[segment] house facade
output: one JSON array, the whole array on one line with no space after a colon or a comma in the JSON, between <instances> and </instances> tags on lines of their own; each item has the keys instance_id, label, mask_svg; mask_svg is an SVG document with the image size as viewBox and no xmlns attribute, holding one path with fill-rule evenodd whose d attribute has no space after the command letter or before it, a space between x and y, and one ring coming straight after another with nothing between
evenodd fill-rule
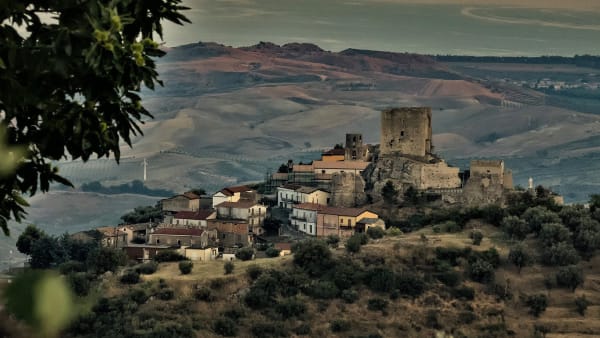
<instances>
[{"instance_id":1,"label":"house facade","mask_svg":"<svg viewBox=\"0 0 600 338\"><path fill-rule=\"evenodd\" d=\"M313 169L315 174L332 174L346 172L350 172L360 174L366 169L370 162L356 160L358 161L313 161Z\"/></svg>"},{"instance_id":2,"label":"house facade","mask_svg":"<svg viewBox=\"0 0 600 338\"><path fill-rule=\"evenodd\" d=\"M355 208L331 207L324 207L317 214L317 230L316 236L320 237L323 236L336 235L340 237L348 237L355 233L357 225L362 219L377 219L379 218L377 214L371 211L365 209Z\"/></svg>"},{"instance_id":3,"label":"house facade","mask_svg":"<svg viewBox=\"0 0 600 338\"><path fill-rule=\"evenodd\" d=\"M330 193L323 189L315 187L311 187L294 184L288 184L277 188L278 207L292 209L294 204L303 203L313 203L323 205L327 205L330 201Z\"/></svg>"},{"instance_id":4,"label":"house facade","mask_svg":"<svg viewBox=\"0 0 600 338\"><path fill-rule=\"evenodd\" d=\"M130 244L122 248L125 253L130 260L143 261L151 260L155 257L158 252L166 250L170 250L170 246L166 245L137 244Z\"/></svg>"},{"instance_id":5,"label":"house facade","mask_svg":"<svg viewBox=\"0 0 600 338\"><path fill-rule=\"evenodd\" d=\"M181 211L176 213L172 218L170 223L171 225L182 226L196 227L207 228L207 220L216 218L217 214L215 210L209 209L208 210L188 211Z\"/></svg>"},{"instance_id":6,"label":"house facade","mask_svg":"<svg viewBox=\"0 0 600 338\"><path fill-rule=\"evenodd\" d=\"M255 191L246 186L236 186L232 187L228 187L221 190L212 195L212 207L214 208L218 205L224 202L236 202L242 200L256 200L256 195Z\"/></svg>"},{"instance_id":7,"label":"house facade","mask_svg":"<svg viewBox=\"0 0 600 338\"><path fill-rule=\"evenodd\" d=\"M300 204L294 205L290 214L290 222L292 227L297 230L316 237L317 225L317 213L323 206L318 204L310 203L302 203Z\"/></svg>"},{"instance_id":8,"label":"house facade","mask_svg":"<svg viewBox=\"0 0 600 338\"><path fill-rule=\"evenodd\" d=\"M218 256L218 248L214 247L208 247L204 248L196 247L186 247L184 250L184 256L189 259L193 261L206 261L215 260Z\"/></svg>"},{"instance_id":9,"label":"house facade","mask_svg":"<svg viewBox=\"0 0 600 338\"><path fill-rule=\"evenodd\" d=\"M217 230L218 237L216 241L219 247L229 248L236 246L251 246L254 242L254 234L253 229L245 220L234 220L212 219L208 221L208 230Z\"/></svg>"},{"instance_id":10,"label":"house facade","mask_svg":"<svg viewBox=\"0 0 600 338\"><path fill-rule=\"evenodd\" d=\"M216 206L218 219L233 220L243 220L247 222L249 226L259 231L266 217L267 207L258 203L251 201L239 201L237 202L224 202Z\"/></svg>"},{"instance_id":11,"label":"house facade","mask_svg":"<svg viewBox=\"0 0 600 338\"><path fill-rule=\"evenodd\" d=\"M200 209L200 205L201 197L195 194L190 192L186 192L186 193L174 196L170 198L161 200L161 204L163 213L173 213L181 211L196 211Z\"/></svg>"},{"instance_id":12,"label":"house facade","mask_svg":"<svg viewBox=\"0 0 600 338\"><path fill-rule=\"evenodd\" d=\"M203 247L207 247L212 242L216 241L217 237L217 231L212 230L193 228L158 228L149 234L149 244L188 247L192 246Z\"/></svg>"}]
</instances>

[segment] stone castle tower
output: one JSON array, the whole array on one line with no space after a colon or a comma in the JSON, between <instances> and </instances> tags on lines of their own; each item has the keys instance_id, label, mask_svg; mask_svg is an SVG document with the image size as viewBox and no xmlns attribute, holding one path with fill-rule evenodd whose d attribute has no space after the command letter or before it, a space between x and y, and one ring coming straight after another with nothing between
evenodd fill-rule
<instances>
[{"instance_id":1,"label":"stone castle tower","mask_svg":"<svg viewBox=\"0 0 600 338\"><path fill-rule=\"evenodd\" d=\"M381 133L380 156L384 156L394 154L400 154L406 157L412 157L426 160L432 151L431 107L411 107L409 108L395 108L383 111L381 121Z\"/></svg>"},{"instance_id":2,"label":"stone castle tower","mask_svg":"<svg viewBox=\"0 0 600 338\"><path fill-rule=\"evenodd\" d=\"M350 134L346 134L345 153L345 160L363 160L364 154L364 149L363 145L362 134L354 134L348 133Z\"/></svg>"}]
</instances>

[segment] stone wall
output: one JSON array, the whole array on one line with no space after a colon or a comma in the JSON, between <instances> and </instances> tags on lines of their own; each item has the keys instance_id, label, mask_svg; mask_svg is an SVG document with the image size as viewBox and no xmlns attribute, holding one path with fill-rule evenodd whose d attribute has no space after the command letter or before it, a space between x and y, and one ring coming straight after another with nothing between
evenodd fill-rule
<instances>
[{"instance_id":1,"label":"stone wall","mask_svg":"<svg viewBox=\"0 0 600 338\"><path fill-rule=\"evenodd\" d=\"M330 186L331 194L330 205L338 207L352 207L365 204L366 203L365 184L365 180L360 175L348 172L339 173L333 174Z\"/></svg>"},{"instance_id":2,"label":"stone wall","mask_svg":"<svg viewBox=\"0 0 600 338\"><path fill-rule=\"evenodd\" d=\"M431 108L425 107L411 108L396 108L383 111L381 121L381 132L380 155L384 156L395 153L399 153L405 155L424 158L431 153L431 142L432 138L431 119Z\"/></svg>"},{"instance_id":3,"label":"stone wall","mask_svg":"<svg viewBox=\"0 0 600 338\"><path fill-rule=\"evenodd\" d=\"M421 164L420 183L417 188L422 190L431 189L449 189L461 187L461 182L459 176L459 168L455 167L450 167L443 161L432 164Z\"/></svg>"}]
</instances>

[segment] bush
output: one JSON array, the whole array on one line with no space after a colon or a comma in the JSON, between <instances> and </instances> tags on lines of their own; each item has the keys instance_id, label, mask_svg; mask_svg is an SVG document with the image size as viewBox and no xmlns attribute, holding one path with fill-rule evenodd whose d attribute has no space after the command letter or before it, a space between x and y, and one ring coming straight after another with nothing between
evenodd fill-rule
<instances>
[{"instance_id":1,"label":"bush","mask_svg":"<svg viewBox=\"0 0 600 338\"><path fill-rule=\"evenodd\" d=\"M530 265L533 263L533 259L530 254L521 243L517 245L512 247L509 252L508 256L508 260L514 265L518 268L518 273L520 274L522 268Z\"/></svg>"},{"instance_id":2,"label":"bush","mask_svg":"<svg viewBox=\"0 0 600 338\"><path fill-rule=\"evenodd\" d=\"M462 287L456 288L452 290L452 293L455 298L469 300L474 300L475 296L475 291L472 287L468 287L464 286Z\"/></svg>"},{"instance_id":3,"label":"bush","mask_svg":"<svg viewBox=\"0 0 600 338\"><path fill-rule=\"evenodd\" d=\"M427 311L425 321L425 325L430 328L438 330L442 328L441 324L440 324L438 316L438 311L433 309Z\"/></svg>"},{"instance_id":4,"label":"bush","mask_svg":"<svg viewBox=\"0 0 600 338\"><path fill-rule=\"evenodd\" d=\"M268 257L274 258L275 257L279 257L281 251L275 248L271 247L265 251L265 253L267 256Z\"/></svg>"},{"instance_id":5,"label":"bush","mask_svg":"<svg viewBox=\"0 0 600 338\"><path fill-rule=\"evenodd\" d=\"M316 281L311 284L305 291L305 293L314 298L319 299L331 299L335 298L339 294L339 290L333 282L325 280L319 280L321 281Z\"/></svg>"},{"instance_id":6,"label":"bush","mask_svg":"<svg viewBox=\"0 0 600 338\"><path fill-rule=\"evenodd\" d=\"M263 270L260 266L256 265L251 265L247 267L246 272L249 278L253 281L257 279L263 272Z\"/></svg>"},{"instance_id":7,"label":"bush","mask_svg":"<svg viewBox=\"0 0 600 338\"><path fill-rule=\"evenodd\" d=\"M145 303L148 299L149 297L147 293L144 289L136 288L129 293L129 298L136 303L140 305Z\"/></svg>"},{"instance_id":8,"label":"bush","mask_svg":"<svg viewBox=\"0 0 600 338\"><path fill-rule=\"evenodd\" d=\"M426 285L423 277L419 275L406 270L396 275L395 282L396 288L401 294L406 295L413 297L416 297L422 294L425 290Z\"/></svg>"},{"instance_id":9,"label":"bush","mask_svg":"<svg viewBox=\"0 0 600 338\"><path fill-rule=\"evenodd\" d=\"M379 292L390 292L396 288L396 277L393 271L386 267L378 267L368 271L365 275L365 283L372 291Z\"/></svg>"},{"instance_id":10,"label":"bush","mask_svg":"<svg viewBox=\"0 0 600 338\"><path fill-rule=\"evenodd\" d=\"M108 248L100 248L91 252L88 258L87 262L89 267L94 270L99 274L109 271L116 272L120 266L124 266L127 262L127 258L122 250L118 249Z\"/></svg>"},{"instance_id":11,"label":"bush","mask_svg":"<svg viewBox=\"0 0 600 338\"><path fill-rule=\"evenodd\" d=\"M254 337L259 338L270 338L285 337L290 336L283 326L278 324L272 323L255 323L251 328L251 332Z\"/></svg>"},{"instance_id":12,"label":"bush","mask_svg":"<svg viewBox=\"0 0 600 338\"><path fill-rule=\"evenodd\" d=\"M156 272L158 268L158 263L156 262L149 262L138 265L134 270L140 274L150 275Z\"/></svg>"},{"instance_id":13,"label":"bush","mask_svg":"<svg viewBox=\"0 0 600 338\"><path fill-rule=\"evenodd\" d=\"M354 290L343 290L341 294L340 298L346 302L346 303L351 304L358 300L359 296L358 292Z\"/></svg>"},{"instance_id":14,"label":"bush","mask_svg":"<svg viewBox=\"0 0 600 338\"><path fill-rule=\"evenodd\" d=\"M525 303L530 309L529 313L533 315L533 316L537 317L546 310L548 304L548 300L545 294L539 294L537 295L531 295L526 297L525 299Z\"/></svg>"},{"instance_id":15,"label":"bush","mask_svg":"<svg viewBox=\"0 0 600 338\"><path fill-rule=\"evenodd\" d=\"M494 267L488 261L478 258L473 261L469 263L468 269L468 273L471 279L474 281L482 283L487 283L493 280L495 271Z\"/></svg>"},{"instance_id":16,"label":"bush","mask_svg":"<svg viewBox=\"0 0 600 338\"><path fill-rule=\"evenodd\" d=\"M438 280L447 286L452 287L454 287L458 285L461 281L461 277L459 273L455 271L445 271L447 272L436 273L435 276Z\"/></svg>"},{"instance_id":17,"label":"bush","mask_svg":"<svg viewBox=\"0 0 600 338\"><path fill-rule=\"evenodd\" d=\"M548 247L544 248L542 252L542 262L547 265L552 266L563 266L577 264L580 258L577 252L571 244L566 242L561 242Z\"/></svg>"},{"instance_id":18,"label":"bush","mask_svg":"<svg viewBox=\"0 0 600 338\"><path fill-rule=\"evenodd\" d=\"M339 236L335 235L330 235L326 237L326 242L330 247L335 248L337 248L339 244L340 240Z\"/></svg>"},{"instance_id":19,"label":"bush","mask_svg":"<svg viewBox=\"0 0 600 338\"><path fill-rule=\"evenodd\" d=\"M213 293L211 289L206 287L201 287L196 290L195 289L194 295L195 299L201 301L210 302L208 303L215 301L216 298Z\"/></svg>"},{"instance_id":20,"label":"bush","mask_svg":"<svg viewBox=\"0 0 600 338\"><path fill-rule=\"evenodd\" d=\"M367 234L370 238L375 239L379 239L385 236L385 230L379 227L371 227L367 229Z\"/></svg>"},{"instance_id":21,"label":"bush","mask_svg":"<svg viewBox=\"0 0 600 338\"><path fill-rule=\"evenodd\" d=\"M247 261L253 259L254 254L254 250L252 248L248 247L244 248L242 248L238 250L235 254L235 257L243 261Z\"/></svg>"},{"instance_id":22,"label":"bush","mask_svg":"<svg viewBox=\"0 0 600 338\"><path fill-rule=\"evenodd\" d=\"M305 323L301 324L292 330L297 335L309 335L311 332L311 327L309 324Z\"/></svg>"},{"instance_id":23,"label":"bush","mask_svg":"<svg viewBox=\"0 0 600 338\"><path fill-rule=\"evenodd\" d=\"M224 263L224 268L225 274L231 274L233 272L234 268L234 263L232 261L228 261Z\"/></svg>"},{"instance_id":24,"label":"bush","mask_svg":"<svg viewBox=\"0 0 600 338\"><path fill-rule=\"evenodd\" d=\"M571 235L568 228L562 224L558 223L548 223L542 225L538 236L544 246L550 246L557 243L562 242L567 242L571 240Z\"/></svg>"},{"instance_id":25,"label":"bush","mask_svg":"<svg viewBox=\"0 0 600 338\"><path fill-rule=\"evenodd\" d=\"M156 296L158 299L166 301L174 299L175 294L173 289L169 288L163 288L156 293Z\"/></svg>"},{"instance_id":26,"label":"bush","mask_svg":"<svg viewBox=\"0 0 600 338\"><path fill-rule=\"evenodd\" d=\"M346 241L345 247L346 249L349 253L357 253L360 251L362 244L362 238L356 234L352 236Z\"/></svg>"},{"instance_id":27,"label":"bush","mask_svg":"<svg viewBox=\"0 0 600 338\"><path fill-rule=\"evenodd\" d=\"M398 227L392 226L387 231L387 235L393 237L399 236L403 234L402 229L401 231Z\"/></svg>"},{"instance_id":28,"label":"bush","mask_svg":"<svg viewBox=\"0 0 600 338\"><path fill-rule=\"evenodd\" d=\"M222 336L231 337L237 336L238 330L236 322L229 318L225 317L221 317L216 320L213 324L213 331L218 334Z\"/></svg>"},{"instance_id":29,"label":"bush","mask_svg":"<svg viewBox=\"0 0 600 338\"><path fill-rule=\"evenodd\" d=\"M173 250L164 250L157 252L157 253L153 259L157 262L176 262L180 261L187 260L187 258Z\"/></svg>"},{"instance_id":30,"label":"bush","mask_svg":"<svg viewBox=\"0 0 600 338\"><path fill-rule=\"evenodd\" d=\"M530 228L526 221L523 220L516 216L507 216L502 219L501 225L503 230L511 239L520 240L524 240L529 232L530 232Z\"/></svg>"},{"instance_id":31,"label":"bush","mask_svg":"<svg viewBox=\"0 0 600 338\"><path fill-rule=\"evenodd\" d=\"M294 298L288 298L290 299L285 299L279 302L275 307L275 311L281 316L285 319L293 317L297 317L301 316L306 313L307 307L303 302L298 299Z\"/></svg>"},{"instance_id":32,"label":"bush","mask_svg":"<svg viewBox=\"0 0 600 338\"><path fill-rule=\"evenodd\" d=\"M120 281L121 283L126 284L137 284L140 280L140 276L137 272L129 270L130 271L127 271L121 276Z\"/></svg>"},{"instance_id":33,"label":"bush","mask_svg":"<svg viewBox=\"0 0 600 338\"><path fill-rule=\"evenodd\" d=\"M468 324L466 325L473 323L476 319L477 321L477 317L473 311L463 311L458 314L458 322L461 324Z\"/></svg>"},{"instance_id":34,"label":"bush","mask_svg":"<svg viewBox=\"0 0 600 338\"><path fill-rule=\"evenodd\" d=\"M61 274L66 275L76 272L85 272L87 269L86 265L82 262L76 261L71 260L64 263L59 266L59 270Z\"/></svg>"},{"instance_id":35,"label":"bush","mask_svg":"<svg viewBox=\"0 0 600 338\"><path fill-rule=\"evenodd\" d=\"M294 259L293 257L294 264L303 269L311 276L313 277L321 275L329 270L333 265L333 261L331 257L331 252L328 246L325 242L315 239L311 239L294 244L292 250L294 254Z\"/></svg>"},{"instance_id":36,"label":"bush","mask_svg":"<svg viewBox=\"0 0 600 338\"><path fill-rule=\"evenodd\" d=\"M190 274L193 268L193 263L190 261L180 261L178 265L180 271L182 275Z\"/></svg>"},{"instance_id":37,"label":"bush","mask_svg":"<svg viewBox=\"0 0 600 338\"><path fill-rule=\"evenodd\" d=\"M368 310L373 311L380 311L384 312L386 310L388 305L388 301L384 299L378 298L372 298L368 300L367 305Z\"/></svg>"},{"instance_id":38,"label":"bush","mask_svg":"<svg viewBox=\"0 0 600 338\"><path fill-rule=\"evenodd\" d=\"M571 266L562 267L556 274L556 282L558 286L568 288L569 288L573 293L577 287L583 284L584 280L582 271L572 264Z\"/></svg>"},{"instance_id":39,"label":"bush","mask_svg":"<svg viewBox=\"0 0 600 338\"><path fill-rule=\"evenodd\" d=\"M241 309L237 307L233 307L235 308L232 308L223 312L222 315L233 320L237 320L246 316L246 313Z\"/></svg>"},{"instance_id":40,"label":"bush","mask_svg":"<svg viewBox=\"0 0 600 338\"><path fill-rule=\"evenodd\" d=\"M78 296L84 297L88 295L90 290L91 286L90 276L85 272L77 272L71 273L67 276L67 279L72 291Z\"/></svg>"},{"instance_id":41,"label":"bush","mask_svg":"<svg viewBox=\"0 0 600 338\"><path fill-rule=\"evenodd\" d=\"M337 320L333 320L330 324L330 327L331 331L335 333L340 332L344 332L350 330L351 326L350 322L345 320L339 319L335 319Z\"/></svg>"},{"instance_id":42,"label":"bush","mask_svg":"<svg viewBox=\"0 0 600 338\"><path fill-rule=\"evenodd\" d=\"M581 296L576 298L575 300L575 304L577 311L580 315L585 316L585 313L587 308L590 304L590 302L586 299L585 295L583 295Z\"/></svg>"},{"instance_id":43,"label":"bush","mask_svg":"<svg viewBox=\"0 0 600 338\"><path fill-rule=\"evenodd\" d=\"M473 245L479 246L481 243L484 236L483 235L480 231L473 231L471 234L472 242L473 240Z\"/></svg>"}]
</instances>

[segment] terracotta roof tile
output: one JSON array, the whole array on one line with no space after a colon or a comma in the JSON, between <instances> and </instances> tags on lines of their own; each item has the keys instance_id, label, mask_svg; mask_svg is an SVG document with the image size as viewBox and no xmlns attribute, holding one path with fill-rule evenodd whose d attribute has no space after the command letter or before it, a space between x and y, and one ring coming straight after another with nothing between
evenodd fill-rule
<instances>
[{"instance_id":1,"label":"terracotta roof tile","mask_svg":"<svg viewBox=\"0 0 600 338\"><path fill-rule=\"evenodd\" d=\"M180 219L199 220L205 220L212 215L215 211L213 210L199 210L197 211L181 211L176 213L173 217L176 219Z\"/></svg>"},{"instance_id":2,"label":"terracotta roof tile","mask_svg":"<svg viewBox=\"0 0 600 338\"><path fill-rule=\"evenodd\" d=\"M258 204L259 203L257 203L253 201L243 201L231 202L227 201L219 204L215 207L239 208L249 208Z\"/></svg>"}]
</instances>

